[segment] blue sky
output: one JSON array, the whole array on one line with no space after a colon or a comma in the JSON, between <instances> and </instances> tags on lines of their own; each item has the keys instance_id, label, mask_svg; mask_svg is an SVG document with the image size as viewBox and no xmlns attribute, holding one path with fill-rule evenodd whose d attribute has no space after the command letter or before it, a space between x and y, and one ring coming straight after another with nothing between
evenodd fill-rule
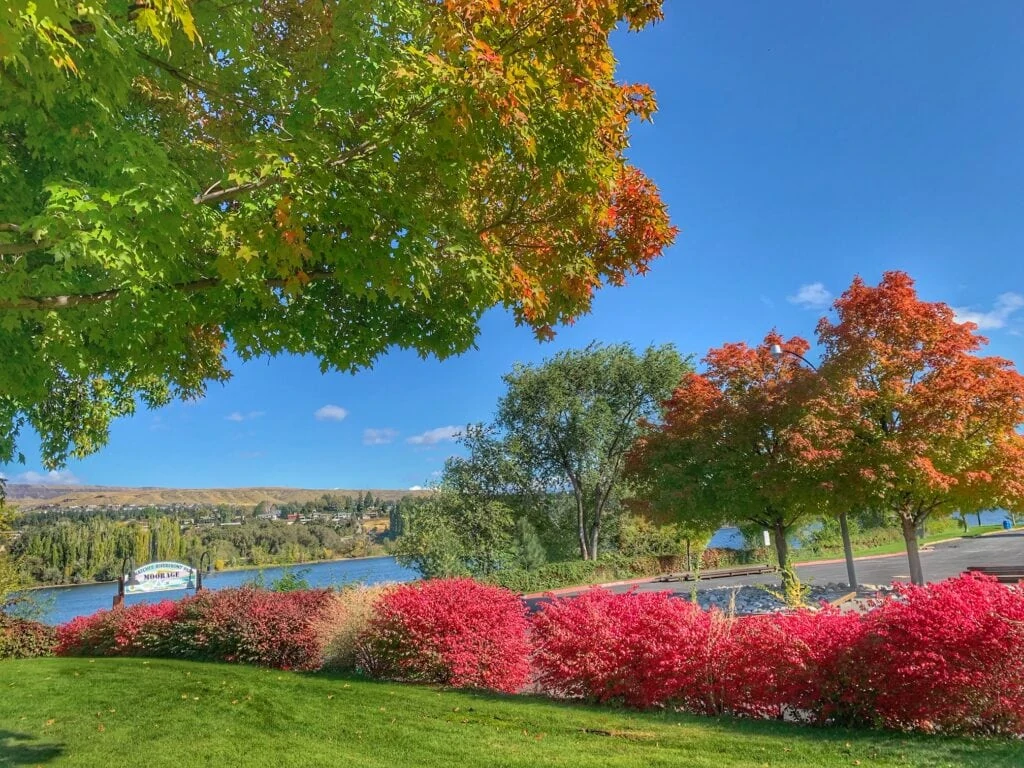
<instances>
[{"instance_id":1,"label":"blue sky","mask_svg":"<svg viewBox=\"0 0 1024 768\"><path fill-rule=\"evenodd\" d=\"M313 359L288 357L232 365L234 378L196 405L178 404L116 423L105 450L48 478L50 482L191 487L281 485L321 488L403 488L430 483L455 448L449 437L459 425L489 419L502 389L500 378L517 361L538 361L562 348L582 346L593 340L641 345L669 342L697 356L726 341L760 339L768 329L809 336L830 297L843 291L856 273L873 282L888 268L909 271L925 299L945 301L983 325L992 351L1024 365L1024 51L1024 5L1018 2L901 2L820 3L668 3L666 22L639 34L615 37L622 79L651 83L661 107L654 124L636 128L630 156L659 183L681 236L650 274L619 290L602 290L593 312L543 346L499 310L486 315L476 351L442 363L395 351L368 372L321 375ZM15 481L44 478L34 440L24 442L28 464L3 469Z\"/></svg>"}]
</instances>

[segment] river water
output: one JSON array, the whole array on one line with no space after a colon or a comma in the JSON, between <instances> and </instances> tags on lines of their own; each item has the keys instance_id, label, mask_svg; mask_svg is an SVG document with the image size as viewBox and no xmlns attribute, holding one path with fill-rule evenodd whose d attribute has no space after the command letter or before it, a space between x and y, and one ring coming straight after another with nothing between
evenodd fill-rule
<instances>
[{"instance_id":1,"label":"river water","mask_svg":"<svg viewBox=\"0 0 1024 768\"><path fill-rule=\"evenodd\" d=\"M390 556L314 563L292 566L291 570L302 577L313 587L336 587L354 583L372 584L409 581L417 578L417 573L400 565ZM91 614L98 610L110 608L117 589L116 583L95 584L46 588L31 590L30 595L45 610L41 620L49 624L61 624L78 616ZM218 589L241 586L256 579L261 572L264 583L269 584L279 578L286 571L284 567L219 572L203 575L203 588ZM127 605L143 602L156 602L167 599L178 600L194 593L190 590L178 590L151 594L129 595L124 599Z\"/></svg>"}]
</instances>

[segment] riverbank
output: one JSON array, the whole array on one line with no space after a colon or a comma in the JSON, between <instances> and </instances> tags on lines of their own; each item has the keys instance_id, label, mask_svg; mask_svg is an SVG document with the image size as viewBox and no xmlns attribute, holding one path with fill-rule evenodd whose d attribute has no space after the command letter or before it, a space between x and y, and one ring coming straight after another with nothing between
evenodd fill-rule
<instances>
[{"instance_id":1,"label":"riverbank","mask_svg":"<svg viewBox=\"0 0 1024 768\"><path fill-rule=\"evenodd\" d=\"M419 578L419 574L398 564L394 557L380 556L314 562L302 565L302 579L313 588L335 588L356 584L374 584L404 582ZM42 621L52 625L64 623L78 616L88 615L102 609L109 609L117 592L115 581L95 584L46 587L25 593L36 605ZM215 590L242 587L253 580L254 573L262 573L265 583L273 583L295 566L266 566L262 568L214 572L203 577L203 589ZM167 600L179 600L194 594L191 589L164 592L126 595L126 605Z\"/></svg>"},{"instance_id":2,"label":"riverbank","mask_svg":"<svg viewBox=\"0 0 1024 768\"><path fill-rule=\"evenodd\" d=\"M320 559L290 563L280 563L246 566L233 566L212 570L211 574L216 574L255 571L261 571L269 569L284 569L342 562L371 560L378 559L390 559L392 555L382 554ZM56 589L110 585L116 585L118 580L108 580L104 581L86 581L67 584L37 584L20 588L19 592L28 592L37 590Z\"/></svg>"}]
</instances>

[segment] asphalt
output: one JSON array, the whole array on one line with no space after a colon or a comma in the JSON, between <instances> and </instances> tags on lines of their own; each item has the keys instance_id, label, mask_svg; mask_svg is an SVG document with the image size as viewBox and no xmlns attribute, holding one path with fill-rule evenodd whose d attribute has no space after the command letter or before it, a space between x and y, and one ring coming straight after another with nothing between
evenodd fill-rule
<instances>
[{"instance_id":1,"label":"asphalt","mask_svg":"<svg viewBox=\"0 0 1024 768\"><path fill-rule=\"evenodd\" d=\"M927 582L940 581L960 574L972 566L995 565L1024 565L1024 529L987 535L976 538L957 539L927 546L921 550L922 568ZM907 556L902 554L855 558L857 580L860 585L888 585L897 581L906 582L910 580ZM804 584L817 585L848 582L844 559L795 565L797 573ZM623 592L632 589L639 591L668 591L689 595L694 586L693 582L660 582L653 579L603 585L614 592ZM704 580L696 584L698 590L758 584L778 584L779 574L760 575ZM557 590L555 594L564 595L585 591L588 587ZM527 596L528 602L534 602L537 596Z\"/></svg>"}]
</instances>

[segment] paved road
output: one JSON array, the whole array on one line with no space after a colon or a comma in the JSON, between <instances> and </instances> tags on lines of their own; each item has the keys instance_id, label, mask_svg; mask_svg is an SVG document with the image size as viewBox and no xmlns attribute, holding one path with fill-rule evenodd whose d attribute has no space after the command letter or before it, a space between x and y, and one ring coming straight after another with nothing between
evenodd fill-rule
<instances>
[{"instance_id":1,"label":"paved road","mask_svg":"<svg viewBox=\"0 0 1024 768\"><path fill-rule=\"evenodd\" d=\"M930 546L921 552L922 566L927 581L939 581L962 573L968 566L987 565L1024 565L1024 531L1015 531L968 539L960 539ZM905 552L891 556L857 559L856 565L858 582L862 585L888 585L895 581L909 581L909 569ZM847 583L845 561L797 565L797 572L803 582L810 584ZM692 582L663 582L647 581L637 584L610 587L614 591L619 592L634 589L641 591L672 591L689 595L693 586ZM697 590L733 586L778 583L778 574L709 580L700 583Z\"/></svg>"}]
</instances>

